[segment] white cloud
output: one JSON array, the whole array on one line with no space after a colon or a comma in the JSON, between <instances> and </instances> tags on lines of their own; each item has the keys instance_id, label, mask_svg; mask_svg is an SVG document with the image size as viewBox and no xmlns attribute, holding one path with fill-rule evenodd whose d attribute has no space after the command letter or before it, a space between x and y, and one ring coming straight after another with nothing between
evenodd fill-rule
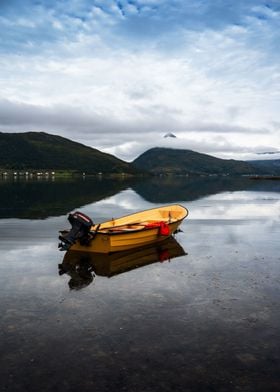
<instances>
[{"instance_id":1,"label":"white cloud","mask_svg":"<svg viewBox=\"0 0 280 392\"><path fill-rule=\"evenodd\" d=\"M62 135L103 150L113 152L123 158L133 159L136 152L162 143L161 136L171 131L179 136L176 142L183 148L197 149L202 152L237 158L258 151L262 145L268 151L280 145L279 126L280 71L278 54L272 51L278 34L275 30L275 11L265 7L257 7L249 14L242 16L246 24L225 23L217 28L209 27L205 18L205 26L197 31L181 23L170 26L171 30L157 35L151 35L150 40L137 40L122 31L117 36L115 28L132 14L143 6L152 7L160 4L151 0L140 1L132 3L122 2L122 8L109 0L105 2L97 1L94 6L84 3L73 3L70 9L59 13L63 3L58 2L44 14L45 8L36 7L37 21L24 15L15 18L1 17L0 23L16 23L27 31L42 27L42 49L35 53L36 44L31 35L24 45L29 45L30 52L20 53L11 50L0 58L0 131L16 131L41 130ZM274 21L272 25L256 17L261 12ZM196 12L205 11L201 3L197 4ZM162 1L165 13L169 3ZM237 2L235 10L242 9L241 3ZM46 24L53 26L53 31L47 31ZM55 30L58 37L53 39ZM178 0L177 5L184 7ZM187 12L192 8L183 8Z\"/></svg>"}]
</instances>

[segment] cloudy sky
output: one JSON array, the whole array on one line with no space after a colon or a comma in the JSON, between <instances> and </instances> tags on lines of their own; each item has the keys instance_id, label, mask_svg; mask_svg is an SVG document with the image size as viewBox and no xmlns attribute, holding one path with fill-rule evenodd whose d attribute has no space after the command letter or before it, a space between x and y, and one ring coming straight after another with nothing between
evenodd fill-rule
<instances>
[{"instance_id":1,"label":"cloudy sky","mask_svg":"<svg viewBox=\"0 0 280 392\"><path fill-rule=\"evenodd\" d=\"M279 158L280 142L280 0L24 0L0 0L0 132L42 131L63 136L112 154L129 162L150 147L163 146L190 149L223 158L248 159ZM164 138L171 131L177 138Z\"/></svg>"}]
</instances>

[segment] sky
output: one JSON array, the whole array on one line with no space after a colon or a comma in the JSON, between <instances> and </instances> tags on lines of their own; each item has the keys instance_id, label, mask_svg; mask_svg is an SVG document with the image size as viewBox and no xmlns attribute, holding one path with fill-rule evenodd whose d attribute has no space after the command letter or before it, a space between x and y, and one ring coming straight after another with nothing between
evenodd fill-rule
<instances>
[{"instance_id":1,"label":"sky","mask_svg":"<svg viewBox=\"0 0 280 392\"><path fill-rule=\"evenodd\" d=\"M15 132L40 131L62 136L114 155L126 161L131 161L151 147L165 147L189 149L227 159L280 159L280 0L274 0L48 0L0 0L0 132ZM163 137L171 133L177 137Z\"/></svg>"}]
</instances>

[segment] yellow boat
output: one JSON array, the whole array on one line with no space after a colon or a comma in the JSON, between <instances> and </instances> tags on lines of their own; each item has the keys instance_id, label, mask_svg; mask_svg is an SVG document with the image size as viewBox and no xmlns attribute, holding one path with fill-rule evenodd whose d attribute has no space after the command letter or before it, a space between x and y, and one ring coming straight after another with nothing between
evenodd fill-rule
<instances>
[{"instance_id":1,"label":"yellow boat","mask_svg":"<svg viewBox=\"0 0 280 392\"><path fill-rule=\"evenodd\" d=\"M68 274L71 278L68 284L71 289L80 289L89 285L93 280L95 275L106 277L111 277L117 275L139 268L158 262L171 261L170 260L187 254L175 238L171 237L159 243L154 244L135 249L107 254L103 253L85 252L70 250L66 252L62 262L59 266L59 275Z\"/></svg>"},{"instance_id":2,"label":"yellow boat","mask_svg":"<svg viewBox=\"0 0 280 392\"><path fill-rule=\"evenodd\" d=\"M127 250L162 241L174 234L183 220L188 214L188 210L184 207L178 204L174 204L146 210L98 224L94 224L90 218L77 210L74 214L69 214L68 219L72 226L70 230L61 231L59 238L61 242L58 247L62 250L69 250L84 251L102 253L108 253Z\"/></svg>"}]
</instances>

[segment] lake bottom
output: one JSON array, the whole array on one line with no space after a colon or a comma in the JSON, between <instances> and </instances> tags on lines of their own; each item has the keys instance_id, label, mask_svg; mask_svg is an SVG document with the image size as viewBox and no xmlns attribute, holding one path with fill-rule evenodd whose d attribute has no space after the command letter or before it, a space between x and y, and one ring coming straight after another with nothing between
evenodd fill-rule
<instances>
[{"instance_id":1,"label":"lake bottom","mask_svg":"<svg viewBox=\"0 0 280 392\"><path fill-rule=\"evenodd\" d=\"M262 254L261 247L250 249L248 243L240 244L238 250L232 244L224 245L222 254L203 241L194 243L191 234L188 243L192 252L184 256L140 268L111 278L96 276L91 284L80 290L69 290L69 275L59 276L58 263L49 263L45 260L32 261L28 271L19 265L7 270L6 292L2 289L1 312L2 316L1 327L2 363L1 370L1 391L66 391L109 391L113 390L126 391L276 391L280 389L279 370L280 357L279 344L279 255ZM199 223L192 222L187 229L198 229ZM212 229L213 237L221 225L214 225ZM209 232L206 228L200 232L201 238ZM58 258L54 251L49 255Z\"/></svg>"}]
</instances>

